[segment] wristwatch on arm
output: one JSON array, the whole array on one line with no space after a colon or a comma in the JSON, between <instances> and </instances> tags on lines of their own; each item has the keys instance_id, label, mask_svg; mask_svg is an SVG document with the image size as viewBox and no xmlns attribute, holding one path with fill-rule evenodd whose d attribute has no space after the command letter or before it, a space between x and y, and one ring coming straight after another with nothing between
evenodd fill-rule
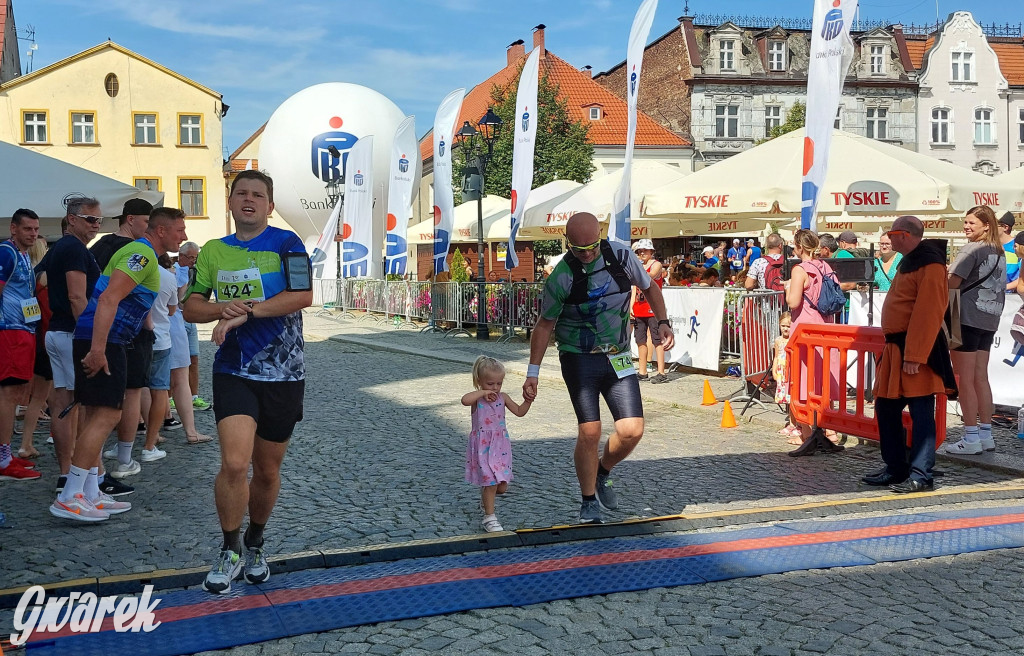
<instances>
[{"instance_id":1,"label":"wristwatch on arm","mask_svg":"<svg viewBox=\"0 0 1024 656\"><path fill-rule=\"evenodd\" d=\"M672 328L672 324L671 320L666 318L667 319L662 319L658 320L658 324L660 328L661 325L666 325L670 328Z\"/></svg>"}]
</instances>

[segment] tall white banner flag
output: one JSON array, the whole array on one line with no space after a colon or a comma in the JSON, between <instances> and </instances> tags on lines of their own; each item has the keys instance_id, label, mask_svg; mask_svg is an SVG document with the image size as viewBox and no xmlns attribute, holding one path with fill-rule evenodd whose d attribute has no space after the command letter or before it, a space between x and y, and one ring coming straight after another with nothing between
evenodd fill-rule
<instances>
[{"instance_id":1,"label":"tall white banner flag","mask_svg":"<svg viewBox=\"0 0 1024 656\"><path fill-rule=\"evenodd\" d=\"M515 240L522 223L522 216L533 182L536 131L539 114L537 103L540 48L534 48L523 67L517 89L513 157L513 167L511 185L511 225L505 261L506 270L511 270L518 266L518 259L515 248Z\"/></svg>"},{"instance_id":2,"label":"tall white banner flag","mask_svg":"<svg viewBox=\"0 0 1024 656\"><path fill-rule=\"evenodd\" d=\"M631 170L637 121L637 101L641 75L644 50L657 7L657 0L644 0L636 13L630 32L627 53L627 93L628 121L624 167L619 187L613 197L613 212L608 239L620 242L628 246L631 238Z\"/></svg>"},{"instance_id":3,"label":"tall white banner flag","mask_svg":"<svg viewBox=\"0 0 1024 656\"><path fill-rule=\"evenodd\" d=\"M831 139L844 81L853 57L854 47L850 35L851 24L857 8L858 0L814 0L814 7L808 75L806 118L806 133L804 145L801 220L802 228L816 230L815 211L819 193L826 177Z\"/></svg>"},{"instance_id":4,"label":"tall white banner flag","mask_svg":"<svg viewBox=\"0 0 1024 656\"><path fill-rule=\"evenodd\" d=\"M419 153L415 132L414 116L407 116L397 128L392 147L390 162L390 183L388 189L385 253L386 259L386 274L405 275L408 258L407 229L412 212L412 199L417 182L416 177L417 167L412 157Z\"/></svg>"},{"instance_id":5,"label":"tall white banner flag","mask_svg":"<svg viewBox=\"0 0 1024 656\"><path fill-rule=\"evenodd\" d=\"M452 184L452 170L451 151L456 121L461 111L462 102L465 95L465 89L461 88L450 92L440 104L436 114L433 129L434 148L433 152L434 226L434 275L449 270L446 259L454 224L454 198Z\"/></svg>"},{"instance_id":6,"label":"tall white banner flag","mask_svg":"<svg viewBox=\"0 0 1024 656\"><path fill-rule=\"evenodd\" d=\"M372 218L374 200L373 191L373 135L368 135L359 139L349 152L345 165L345 191L342 232L343 242L342 274L343 278L365 277L369 276L370 270ZM379 250L375 256L379 257Z\"/></svg>"},{"instance_id":7,"label":"tall white banner flag","mask_svg":"<svg viewBox=\"0 0 1024 656\"><path fill-rule=\"evenodd\" d=\"M337 229L342 207L342 203L339 198L335 203L329 218L312 250L313 254L311 258L314 279L333 279L337 276L336 261L332 262L328 257L328 251L337 234Z\"/></svg>"}]
</instances>

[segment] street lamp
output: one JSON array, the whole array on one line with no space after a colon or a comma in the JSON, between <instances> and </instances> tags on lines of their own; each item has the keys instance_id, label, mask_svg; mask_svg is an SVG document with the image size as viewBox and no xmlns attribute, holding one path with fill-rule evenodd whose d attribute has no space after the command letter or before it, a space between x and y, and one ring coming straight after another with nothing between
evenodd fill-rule
<instances>
[{"instance_id":1,"label":"street lamp","mask_svg":"<svg viewBox=\"0 0 1024 656\"><path fill-rule=\"evenodd\" d=\"M327 182L325 186L326 192L331 202L331 206L332 212L336 203L343 203L344 195L344 171L340 176L333 178ZM336 233L335 237L337 266L336 278L339 282L339 296L340 294L340 281L342 277L342 246L338 236L342 234L341 230L342 222L340 214L336 229ZM328 147L328 152L336 159L341 160L341 152L333 145Z\"/></svg>"},{"instance_id":2,"label":"street lamp","mask_svg":"<svg viewBox=\"0 0 1024 656\"><path fill-rule=\"evenodd\" d=\"M485 275L482 199L484 194L485 178L485 169L493 154L493 146L501 131L502 121L493 111L493 107L488 107L487 113L477 122L478 129L473 127L467 119L454 137L465 155L467 164L465 170L462 191L464 201L476 200L478 205L478 233L477 237L478 253L478 310L479 322L476 337L481 340L489 340ZM476 153L478 144L475 138L479 135L488 149L486 154ZM469 163L472 155L473 161Z\"/></svg>"}]
</instances>

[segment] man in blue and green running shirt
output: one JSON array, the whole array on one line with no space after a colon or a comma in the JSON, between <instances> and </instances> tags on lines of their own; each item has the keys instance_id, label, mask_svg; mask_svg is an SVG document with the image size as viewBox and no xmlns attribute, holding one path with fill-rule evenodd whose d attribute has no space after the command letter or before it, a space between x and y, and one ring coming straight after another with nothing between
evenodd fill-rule
<instances>
[{"instance_id":1,"label":"man in blue and green running shirt","mask_svg":"<svg viewBox=\"0 0 1024 656\"><path fill-rule=\"evenodd\" d=\"M75 369L75 400L82 405L83 419L65 486L50 508L50 513L58 517L89 522L101 521L132 508L127 502L116 501L98 490L98 466L103 443L120 419L127 379L126 344L130 343L139 331L159 291L160 271L156 258L169 251L175 251L186 238L184 212L175 208L156 208L151 215L145 237L129 243L114 254L96 283L86 308L78 318L74 332L72 349Z\"/></svg>"},{"instance_id":2,"label":"man in blue and green running shirt","mask_svg":"<svg viewBox=\"0 0 1024 656\"><path fill-rule=\"evenodd\" d=\"M219 348L213 366L214 408L221 448L221 467L213 487L224 543L219 557L204 581L205 590L225 595L240 573L250 583L263 583L271 573L263 549L263 531L276 502L280 486L280 468L294 427L302 418L305 373L303 356L302 309L312 304L312 290L290 290L287 275L290 266L302 267L301 277L311 279L309 257L287 258L288 253L307 253L296 233L268 226L267 219L274 207L272 178L256 170L241 171L231 185L228 203L237 231L232 235L207 242L200 252L184 307L185 321L199 323L218 321L212 335ZM243 539L239 532L248 508L249 524ZM246 479L251 462L253 471L251 482Z\"/></svg>"}]
</instances>

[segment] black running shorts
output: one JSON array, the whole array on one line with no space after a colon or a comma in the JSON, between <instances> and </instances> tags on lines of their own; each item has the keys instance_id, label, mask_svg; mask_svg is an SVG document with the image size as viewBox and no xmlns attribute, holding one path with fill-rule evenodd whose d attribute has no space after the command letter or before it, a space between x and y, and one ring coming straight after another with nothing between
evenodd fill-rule
<instances>
[{"instance_id":1,"label":"black running shorts","mask_svg":"<svg viewBox=\"0 0 1024 656\"><path fill-rule=\"evenodd\" d=\"M73 339L73 355L75 378L74 400L85 406L95 406L122 409L127 377L127 362L125 344L107 343L105 351L109 375L101 371L91 378L87 378L83 370L82 361L91 349L91 340Z\"/></svg>"},{"instance_id":2,"label":"black running shorts","mask_svg":"<svg viewBox=\"0 0 1024 656\"><path fill-rule=\"evenodd\" d=\"M635 374L619 379L606 355L602 354L580 354L560 351L559 355L563 378L568 388L569 393L579 424L600 421L599 396L603 396L615 421L625 418L643 417L643 412L639 381Z\"/></svg>"},{"instance_id":3,"label":"black running shorts","mask_svg":"<svg viewBox=\"0 0 1024 656\"><path fill-rule=\"evenodd\" d=\"M257 422L256 435L262 439L272 442L283 443L290 439L295 426L303 417L304 380L294 381L256 381L229 374L215 373L213 379L214 412L217 423L230 416L245 415L253 418Z\"/></svg>"},{"instance_id":4,"label":"black running shorts","mask_svg":"<svg viewBox=\"0 0 1024 656\"><path fill-rule=\"evenodd\" d=\"M127 368L126 388L131 389L140 389L146 387L151 367L155 338L155 334L152 330L142 329L132 342L126 346Z\"/></svg>"}]
</instances>

